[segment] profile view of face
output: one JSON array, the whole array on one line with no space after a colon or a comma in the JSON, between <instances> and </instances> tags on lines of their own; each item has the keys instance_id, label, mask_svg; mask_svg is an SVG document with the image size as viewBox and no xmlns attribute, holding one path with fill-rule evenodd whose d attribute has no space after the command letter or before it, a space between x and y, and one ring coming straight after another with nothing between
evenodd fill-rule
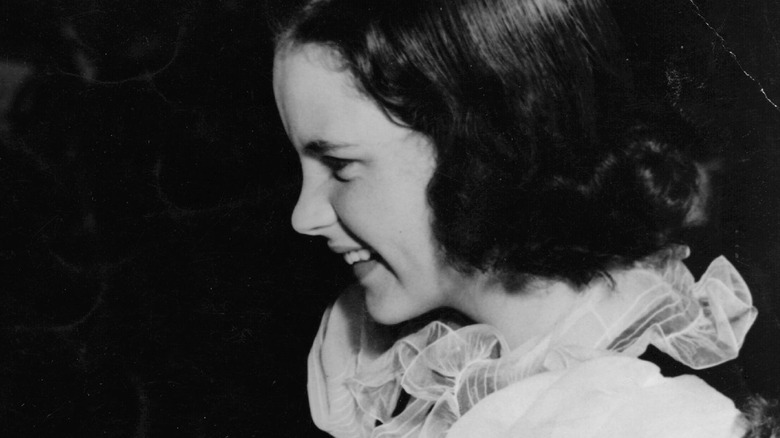
<instances>
[{"instance_id":1,"label":"profile view of face","mask_svg":"<svg viewBox=\"0 0 780 438\"><path fill-rule=\"evenodd\" d=\"M339 59L329 48L306 43L281 51L276 56L274 68L274 91L279 111L287 133L300 158L303 176L302 190L292 216L292 225L298 233L324 237L329 247L351 265L358 280L365 290L368 312L380 323L393 324L407 320L439 307L452 305L460 274L443 262L431 228L432 213L427 201L426 188L435 170L435 152L428 140L418 133L395 123L371 100L357 90L349 73L339 66Z\"/></svg>"}]
</instances>

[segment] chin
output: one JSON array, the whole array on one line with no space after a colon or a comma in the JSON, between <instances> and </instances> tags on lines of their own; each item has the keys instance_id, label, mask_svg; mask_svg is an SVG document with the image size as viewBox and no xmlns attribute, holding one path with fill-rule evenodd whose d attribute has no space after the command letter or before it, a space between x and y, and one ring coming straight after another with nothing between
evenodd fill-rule
<instances>
[{"instance_id":1,"label":"chin","mask_svg":"<svg viewBox=\"0 0 780 438\"><path fill-rule=\"evenodd\" d=\"M366 289L366 309L373 320L378 323L384 325L394 325L402 323L421 315L424 312L416 311L416 306L410 306L410 303L406 303L392 302L395 300L388 300L387 291L379 292Z\"/></svg>"},{"instance_id":2,"label":"chin","mask_svg":"<svg viewBox=\"0 0 780 438\"><path fill-rule=\"evenodd\" d=\"M385 306L379 305L373 305L369 299L367 302L367 309L369 314L374 321L383 325L396 325L411 319L398 314L392 311Z\"/></svg>"}]
</instances>

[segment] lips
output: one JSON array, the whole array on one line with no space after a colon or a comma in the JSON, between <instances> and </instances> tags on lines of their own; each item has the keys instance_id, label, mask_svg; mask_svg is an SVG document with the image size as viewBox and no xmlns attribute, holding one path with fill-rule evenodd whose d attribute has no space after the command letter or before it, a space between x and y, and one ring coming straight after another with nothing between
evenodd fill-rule
<instances>
[{"instance_id":1,"label":"lips","mask_svg":"<svg viewBox=\"0 0 780 438\"><path fill-rule=\"evenodd\" d=\"M353 268L353 271L358 280L362 280L371 272L379 266L381 258L378 254L369 249L362 247L347 247L330 245L330 249L342 255L345 262Z\"/></svg>"},{"instance_id":2,"label":"lips","mask_svg":"<svg viewBox=\"0 0 780 438\"><path fill-rule=\"evenodd\" d=\"M355 263L368 261L373 257L370 251L366 249L358 249L345 252L343 255L345 262L350 265L354 265Z\"/></svg>"},{"instance_id":3,"label":"lips","mask_svg":"<svg viewBox=\"0 0 780 438\"><path fill-rule=\"evenodd\" d=\"M354 274L358 280L362 282L367 276L379 266L379 262L374 258L364 261L358 262L352 265Z\"/></svg>"},{"instance_id":4,"label":"lips","mask_svg":"<svg viewBox=\"0 0 780 438\"><path fill-rule=\"evenodd\" d=\"M351 266L353 267L353 271L358 280L362 280L365 277L378 266L378 255L365 248L359 248L361 249L351 250L343 253L344 260Z\"/></svg>"}]
</instances>

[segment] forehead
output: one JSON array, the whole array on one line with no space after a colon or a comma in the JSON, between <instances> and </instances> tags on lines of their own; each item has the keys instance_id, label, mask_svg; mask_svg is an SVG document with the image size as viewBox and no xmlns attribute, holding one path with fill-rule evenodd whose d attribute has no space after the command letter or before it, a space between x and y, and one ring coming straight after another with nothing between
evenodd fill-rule
<instances>
[{"instance_id":1,"label":"forehead","mask_svg":"<svg viewBox=\"0 0 780 438\"><path fill-rule=\"evenodd\" d=\"M348 75L344 74L339 67L338 56L333 50L323 46L312 44L304 44L300 45L285 45L276 52L274 60L273 77L273 86L277 100L283 97L288 99L303 94L310 93L320 88L319 86L326 84L342 89L349 88L350 82ZM327 91L330 89L323 89L320 91Z\"/></svg>"},{"instance_id":2,"label":"forehead","mask_svg":"<svg viewBox=\"0 0 780 438\"><path fill-rule=\"evenodd\" d=\"M397 154L402 147L422 153L413 156L427 162L434 150L425 136L390 119L380 106L357 89L352 76L343 68L340 58L329 48L317 45L305 45L277 53L274 65L274 91L280 115L293 146L300 152L308 145L314 143L357 146L360 151L378 156Z\"/></svg>"},{"instance_id":3,"label":"forehead","mask_svg":"<svg viewBox=\"0 0 780 438\"><path fill-rule=\"evenodd\" d=\"M364 118L368 113L381 112L373 102L357 90L350 74L341 66L339 57L333 50L323 46L311 44L306 44L280 50L276 55L274 62L273 88L278 108L288 134L297 136L310 137L315 134L322 135L350 121L355 122Z\"/></svg>"}]
</instances>

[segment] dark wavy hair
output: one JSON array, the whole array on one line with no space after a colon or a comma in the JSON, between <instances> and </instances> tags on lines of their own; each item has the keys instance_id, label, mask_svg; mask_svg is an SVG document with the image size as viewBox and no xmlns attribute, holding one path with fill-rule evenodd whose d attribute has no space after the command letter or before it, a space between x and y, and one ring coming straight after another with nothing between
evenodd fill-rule
<instances>
[{"instance_id":1,"label":"dark wavy hair","mask_svg":"<svg viewBox=\"0 0 780 438\"><path fill-rule=\"evenodd\" d=\"M434 216L433 231L449 262L464 272L477 270L498 273L506 283L537 277L561 278L580 286L613 268L630 265L679 242L682 228L692 223L701 199L698 168L682 152L680 135L651 126L634 96L632 80L618 47L618 30L606 6L597 0L310 0L279 27L277 51L312 42L334 48L359 90L376 102L396 122L428 136L437 152L437 168L427 190Z\"/></svg>"}]
</instances>

